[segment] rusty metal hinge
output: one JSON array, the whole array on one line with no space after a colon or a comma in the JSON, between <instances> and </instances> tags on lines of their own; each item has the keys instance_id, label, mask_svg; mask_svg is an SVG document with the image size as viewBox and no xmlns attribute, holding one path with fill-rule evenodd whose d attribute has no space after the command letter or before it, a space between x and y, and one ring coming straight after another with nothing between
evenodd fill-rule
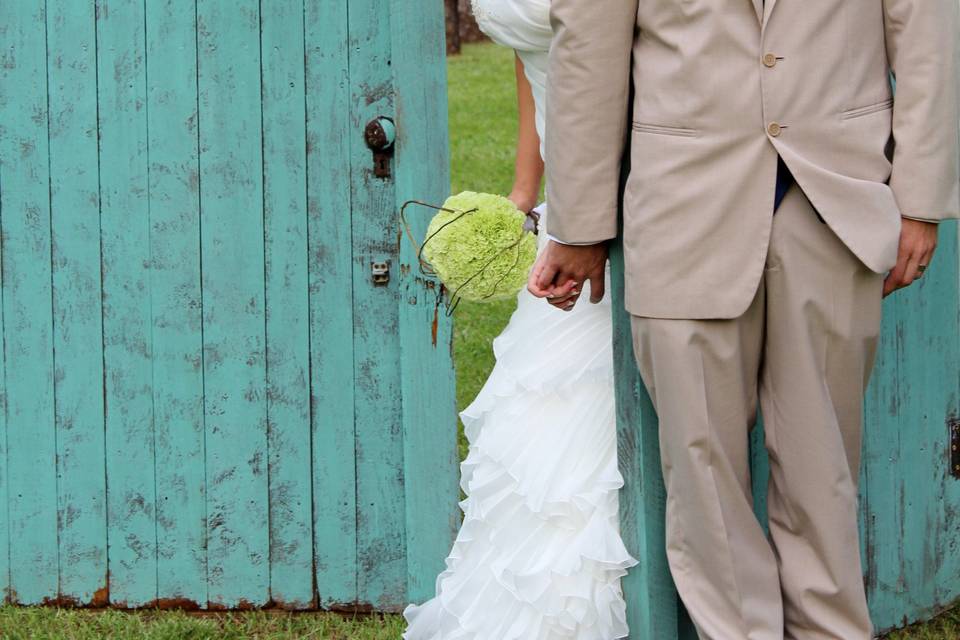
<instances>
[{"instance_id":1,"label":"rusty metal hinge","mask_svg":"<svg viewBox=\"0 0 960 640\"><path fill-rule=\"evenodd\" d=\"M955 418L948 421L950 436L950 469L951 475L955 478L960 479L960 419Z\"/></svg>"}]
</instances>

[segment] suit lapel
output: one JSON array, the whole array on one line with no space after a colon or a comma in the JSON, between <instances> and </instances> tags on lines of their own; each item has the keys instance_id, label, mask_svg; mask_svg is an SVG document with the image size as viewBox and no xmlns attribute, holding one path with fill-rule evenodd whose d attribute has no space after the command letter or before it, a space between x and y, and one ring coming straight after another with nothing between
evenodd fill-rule
<instances>
[{"instance_id":1,"label":"suit lapel","mask_svg":"<svg viewBox=\"0 0 960 640\"><path fill-rule=\"evenodd\" d=\"M755 10L757 16L758 22L763 22L764 4L764 0L752 0ZM768 2L771 0L767 0Z\"/></svg>"},{"instance_id":2,"label":"suit lapel","mask_svg":"<svg viewBox=\"0 0 960 640\"><path fill-rule=\"evenodd\" d=\"M765 27L776 4L778 0L760 0L761 3L764 4L763 10L762 27L766 28Z\"/></svg>"}]
</instances>

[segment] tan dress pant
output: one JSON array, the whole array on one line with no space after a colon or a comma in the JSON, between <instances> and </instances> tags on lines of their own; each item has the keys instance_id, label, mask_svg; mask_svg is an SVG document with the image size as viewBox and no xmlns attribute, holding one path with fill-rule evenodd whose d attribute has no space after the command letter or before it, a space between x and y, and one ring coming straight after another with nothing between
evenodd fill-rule
<instances>
[{"instance_id":1,"label":"tan dress pant","mask_svg":"<svg viewBox=\"0 0 960 640\"><path fill-rule=\"evenodd\" d=\"M666 537L669 570L702 640L867 640L873 632L866 601L858 542L857 485L860 457L863 394L873 365L880 324L882 277L866 268L817 215L800 189L792 186L774 217L770 246L760 286L748 310L740 318L717 320L660 319L632 316L634 347L640 372L658 413L661 461L666 490ZM758 398L764 420L765 442L771 462L768 493L769 541L753 513L747 434L756 421Z\"/></svg>"}]
</instances>

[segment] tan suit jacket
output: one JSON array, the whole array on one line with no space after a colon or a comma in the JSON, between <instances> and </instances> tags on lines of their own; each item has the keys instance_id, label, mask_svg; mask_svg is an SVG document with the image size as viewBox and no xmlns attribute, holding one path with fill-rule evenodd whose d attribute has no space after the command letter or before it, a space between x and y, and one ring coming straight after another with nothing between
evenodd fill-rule
<instances>
[{"instance_id":1,"label":"tan suit jacket","mask_svg":"<svg viewBox=\"0 0 960 640\"><path fill-rule=\"evenodd\" d=\"M622 149L630 142L630 172L622 198L627 310L636 315L664 318L733 318L746 311L759 283L769 243L778 151L825 222L869 269L882 274L896 263L901 216L935 221L960 217L960 54L957 0L765 0L697 0L552 0L550 17L554 35L549 56L546 108L547 231L561 241L576 243L603 241L618 236L618 188ZM633 77L632 123L627 118ZM895 100L890 81L891 71L897 79Z\"/></svg>"}]
</instances>

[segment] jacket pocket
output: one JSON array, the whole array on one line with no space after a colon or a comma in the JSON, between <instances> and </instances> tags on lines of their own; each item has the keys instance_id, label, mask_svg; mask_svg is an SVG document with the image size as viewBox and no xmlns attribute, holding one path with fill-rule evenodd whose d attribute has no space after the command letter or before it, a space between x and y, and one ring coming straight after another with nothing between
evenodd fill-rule
<instances>
[{"instance_id":1,"label":"jacket pocket","mask_svg":"<svg viewBox=\"0 0 960 640\"><path fill-rule=\"evenodd\" d=\"M690 128L676 127L633 121L632 126L634 131L654 134L685 137L695 137L699 135L699 130Z\"/></svg>"},{"instance_id":2,"label":"jacket pocket","mask_svg":"<svg viewBox=\"0 0 960 640\"><path fill-rule=\"evenodd\" d=\"M894 102L893 98L889 98L882 101L872 104L843 111L841 115L841 119L850 119L863 116L891 108Z\"/></svg>"}]
</instances>

